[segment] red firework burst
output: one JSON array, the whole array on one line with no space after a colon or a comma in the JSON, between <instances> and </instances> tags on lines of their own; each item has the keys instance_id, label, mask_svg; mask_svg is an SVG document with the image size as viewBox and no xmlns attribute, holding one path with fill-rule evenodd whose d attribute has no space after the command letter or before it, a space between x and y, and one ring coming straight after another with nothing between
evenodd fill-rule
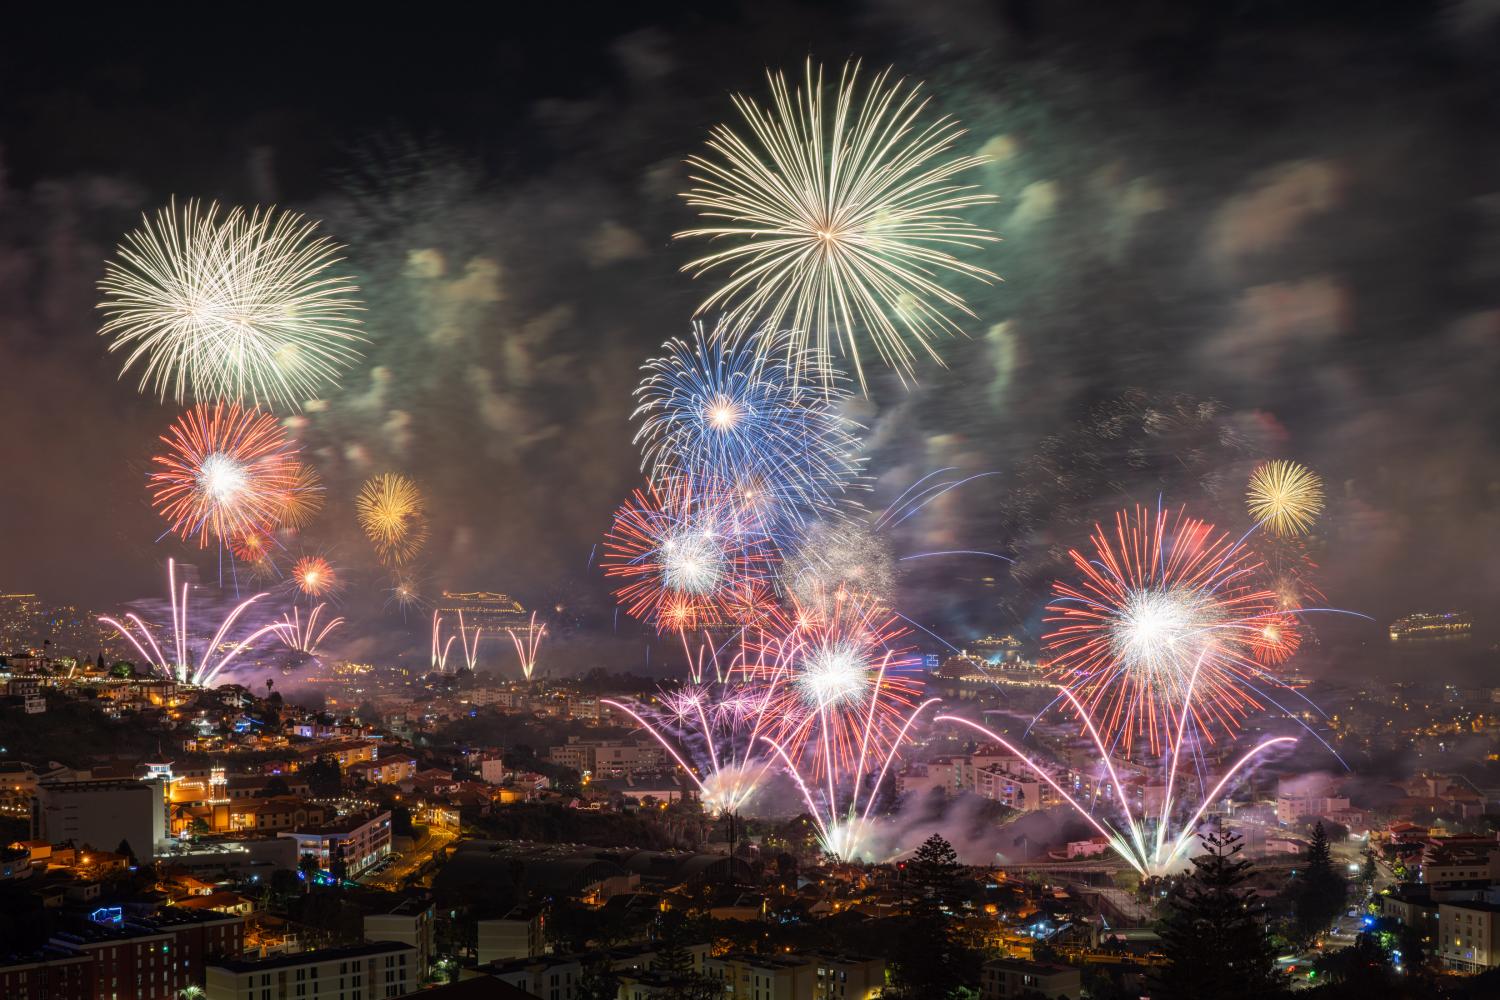
<instances>
[{"instance_id":1,"label":"red firework burst","mask_svg":"<svg viewBox=\"0 0 1500 1000\"><path fill-rule=\"evenodd\" d=\"M179 536L207 548L210 538L226 542L243 535L267 532L276 526L286 503L286 493L295 486L295 450L274 417L263 411L222 404L200 405L184 413L162 438L168 450L152 460L157 467L150 476L153 504Z\"/></svg>"},{"instance_id":2,"label":"red firework burst","mask_svg":"<svg viewBox=\"0 0 1500 1000\"><path fill-rule=\"evenodd\" d=\"M909 634L896 615L871 598L857 596L834 596L813 606L792 605L791 610L775 609L761 625L746 634L744 667L755 683L770 685L773 691L766 703L771 737L801 769L805 767L814 780L837 781L837 775L859 771L861 760L879 759L893 748L907 716L916 705L923 686L917 670L919 661L906 641Z\"/></svg>"},{"instance_id":3,"label":"red firework burst","mask_svg":"<svg viewBox=\"0 0 1500 1000\"><path fill-rule=\"evenodd\" d=\"M1138 507L1116 514L1113 532L1096 525L1090 554L1069 551L1080 578L1077 584L1057 582L1046 620L1059 626L1044 638L1053 675L1072 689L1109 746L1118 742L1129 756L1136 740L1143 739L1153 755L1169 749L1185 724L1212 741L1214 729L1232 732L1249 712L1260 707L1251 686L1263 677L1257 664L1291 655L1285 644L1292 634L1274 594L1256 582L1262 566L1243 546L1207 523L1179 512L1154 512Z\"/></svg>"},{"instance_id":4,"label":"red firework burst","mask_svg":"<svg viewBox=\"0 0 1500 1000\"><path fill-rule=\"evenodd\" d=\"M295 563L292 569L292 578L301 592L311 597L320 597L331 593L337 589L339 582L336 572L330 563L322 556L304 556Z\"/></svg>"},{"instance_id":5,"label":"red firework burst","mask_svg":"<svg viewBox=\"0 0 1500 1000\"><path fill-rule=\"evenodd\" d=\"M769 544L763 535L744 529L730 493L682 481L659 489L637 490L617 512L604 543L603 569L606 576L624 581L614 594L630 615L655 625L659 631L697 630L739 621L762 603Z\"/></svg>"},{"instance_id":6,"label":"red firework burst","mask_svg":"<svg viewBox=\"0 0 1500 1000\"><path fill-rule=\"evenodd\" d=\"M1294 614L1280 613L1267 618L1260 628L1261 641L1253 646L1252 653L1256 661L1267 667L1278 666L1288 661L1299 650L1302 640L1298 619Z\"/></svg>"}]
</instances>

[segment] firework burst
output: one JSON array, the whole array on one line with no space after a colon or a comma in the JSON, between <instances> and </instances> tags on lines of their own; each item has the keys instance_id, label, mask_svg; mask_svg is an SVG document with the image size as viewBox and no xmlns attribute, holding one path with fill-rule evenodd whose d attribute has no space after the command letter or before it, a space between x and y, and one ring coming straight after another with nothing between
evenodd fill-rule
<instances>
[{"instance_id":1,"label":"firework burst","mask_svg":"<svg viewBox=\"0 0 1500 1000\"><path fill-rule=\"evenodd\" d=\"M987 160L951 152L965 131L949 117L923 122L926 102L919 89L882 72L862 88L858 62L843 67L830 109L822 69L808 60L804 88L792 89L781 72L768 73L773 106L766 110L745 95L733 98L750 131L748 140L726 126L713 129L709 155L688 160L695 186L683 197L707 220L705 225L676 234L678 238L707 237L723 247L684 266L695 275L727 270L726 281L701 304L699 314L721 308L731 327L749 330L759 318L772 328L797 330L786 360L795 366L809 345L824 357L837 350L850 359L861 386L865 381L860 331L886 363L907 378L919 351L939 359L933 343L939 335L963 332L948 313L973 315L960 297L935 279L954 274L989 282L997 276L952 255L955 250L973 250L996 239L990 232L959 217L960 212L995 200L954 178Z\"/></svg>"},{"instance_id":2,"label":"firework burst","mask_svg":"<svg viewBox=\"0 0 1500 1000\"><path fill-rule=\"evenodd\" d=\"M103 299L99 307L106 317L100 333L111 338L109 351L126 351L122 374L141 364L141 390L150 384L161 399L296 407L336 380L359 357L356 285L334 272L341 247L316 232L318 224L290 211L233 209L222 216L217 205L188 201L180 210L174 201L125 238L99 286Z\"/></svg>"},{"instance_id":3,"label":"firework burst","mask_svg":"<svg viewBox=\"0 0 1500 1000\"><path fill-rule=\"evenodd\" d=\"M1152 513L1139 507L1117 515L1112 533L1096 525L1090 553L1070 552L1080 583L1057 582L1046 620L1058 626L1044 640L1054 674L1073 690L1098 726L1129 755L1139 738L1150 753L1158 756L1172 745L1172 735L1184 724L1211 740L1214 732L1233 732L1245 715L1261 706L1254 692L1258 663L1286 648L1278 631L1276 642L1267 638L1267 626L1287 627L1275 595L1254 582L1262 567L1244 547L1204 522L1178 513Z\"/></svg>"},{"instance_id":4,"label":"firework burst","mask_svg":"<svg viewBox=\"0 0 1500 1000\"><path fill-rule=\"evenodd\" d=\"M1276 460L1261 464L1252 472L1247 491L1247 505L1250 515L1276 536L1289 537L1307 534L1324 507L1324 491L1321 478L1304 466L1293 461Z\"/></svg>"},{"instance_id":5,"label":"firework burst","mask_svg":"<svg viewBox=\"0 0 1500 1000\"><path fill-rule=\"evenodd\" d=\"M277 522L279 527L295 531L303 529L324 506L324 488L315 469L303 463L292 463L288 487L281 494Z\"/></svg>"},{"instance_id":6,"label":"firework burst","mask_svg":"<svg viewBox=\"0 0 1500 1000\"><path fill-rule=\"evenodd\" d=\"M273 416L259 410L219 404L198 406L184 413L161 439L168 449L154 459L149 481L154 505L177 535L206 548L211 537L223 543L265 533L274 528L285 510L287 493L297 485L295 451Z\"/></svg>"},{"instance_id":7,"label":"firework burst","mask_svg":"<svg viewBox=\"0 0 1500 1000\"><path fill-rule=\"evenodd\" d=\"M753 605L756 585L763 579L767 562L766 539L745 527L729 492L684 481L659 489L638 490L617 512L604 544L602 564L606 576L624 581L615 594L630 615L656 625L659 631L683 631L718 625L747 602Z\"/></svg>"},{"instance_id":8,"label":"firework burst","mask_svg":"<svg viewBox=\"0 0 1500 1000\"><path fill-rule=\"evenodd\" d=\"M656 485L706 476L730 485L741 507L777 536L811 516L833 513L846 492L861 485L856 426L838 414L849 393L837 373L820 373L817 390L780 358L792 350L790 334L762 332L737 336L721 328L711 333L695 323L692 338L667 341L664 356L647 362L634 416L641 423L634 441L643 448L643 468Z\"/></svg>"},{"instance_id":9,"label":"firework burst","mask_svg":"<svg viewBox=\"0 0 1500 1000\"><path fill-rule=\"evenodd\" d=\"M909 634L893 613L868 596L846 594L823 597L809 603L793 602L790 612L778 610L746 638L747 654L777 682L777 693L770 710L780 721L772 735L794 760L807 760L815 780L853 768L862 749L883 753L902 714L915 706L923 685L915 671L919 662L905 641Z\"/></svg>"},{"instance_id":10,"label":"firework burst","mask_svg":"<svg viewBox=\"0 0 1500 1000\"><path fill-rule=\"evenodd\" d=\"M334 593L340 585L340 581L334 568L327 559L321 556L311 555L298 559L293 566L291 575L296 588L304 595L313 598L322 597Z\"/></svg>"},{"instance_id":11,"label":"firework burst","mask_svg":"<svg viewBox=\"0 0 1500 1000\"><path fill-rule=\"evenodd\" d=\"M393 473L383 473L367 481L356 498L355 505L360 524L384 564L398 567L410 562L419 553L427 535L425 502L419 489L409 478Z\"/></svg>"}]
</instances>

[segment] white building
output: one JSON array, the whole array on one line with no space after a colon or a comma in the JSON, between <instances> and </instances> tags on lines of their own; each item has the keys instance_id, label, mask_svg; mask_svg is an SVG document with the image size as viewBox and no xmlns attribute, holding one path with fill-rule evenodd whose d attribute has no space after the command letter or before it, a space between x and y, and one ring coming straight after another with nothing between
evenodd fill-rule
<instances>
[{"instance_id":1,"label":"white building","mask_svg":"<svg viewBox=\"0 0 1500 1000\"><path fill-rule=\"evenodd\" d=\"M205 969L205 1000L370 1000L399 997L414 990L421 979L414 948L408 945L381 942L344 948L325 949L252 961L227 961L209 965Z\"/></svg>"},{"instance_id":2,"label":"white building","mask_svg":"<svg viewBox=\"0 0 1500 1000\"><path fill-rule=\"evenodd\" d=\"M1439 904L1439 953L1443 967L1466 973L1477 973L1500 967L1500 918L1500 904L1480 901L1467 902L1443 902Z\"/></svg>"},{"instance_id":3,"label":"white building","mask_svg":"<svg viewBox=\"0 0 1500 1000\"><path fill-rule=\"evenodd\" d=\"M100 850L112 851L123 841L127 842L138 860L147 864L154 859L158 844L165 846L168 839L167 804L162 781L112 778L69 781L45 781L38 785L34 837L54 844L71 840L78 846L88 845Z\"/></svg>"}]
</instances>

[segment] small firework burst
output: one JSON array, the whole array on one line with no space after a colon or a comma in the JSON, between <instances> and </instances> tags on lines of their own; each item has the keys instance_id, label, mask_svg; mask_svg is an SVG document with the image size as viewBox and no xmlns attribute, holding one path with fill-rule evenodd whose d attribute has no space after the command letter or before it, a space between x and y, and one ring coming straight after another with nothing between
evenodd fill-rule
<instances>
[{"instance_id":1,"label":"small firework burst","mask_svg":"<svg viewBox=\"0 0 1500 1000\"><path fill-rule=\"evenodd\" d=\"M340 582L333 566L322 556L310 555L298 559L292 567L291 576L295 585L300 592L309 597L322 597L333 593L338 589Z\"/></svg>"},{"instance_id":2,"label":"small firework burst","mask_svg":"<svg viewBox=\"0 0 1500 1000\"><path fill-rule=\"evenodd\" d=\"M1321 478L1304 466L1293 461L1276 460L1260 464L1252 474L1247 491L1247 504L1250 515L1277 536L1288 537L1307 534L1324 507L1324 491Z\"/></svg>"},{"instance_id":3,"label":"small firework burst","mask_svg":"<svg viewBox=\"0 0 1500 1000\"><path fill-rule=\"evenodd\" d=\"M399 567L411 561L420 551L428 535L424 499L417 485L406 477L393 473L384 473L367 480L356 499L355 504L361 527L375 548L380 560L387 565Z\"/></svg>"},{"instance_id":4,"label":"small firework burst","mask_svg":"<svg viewBox=\"0 0 1500 1000\"><path fill-rule=\"evenodd\" d=\"M741 598L750 584L764 576L767 559L767 539L743 529L735 512L731 493L712 486L703 487L684 480L661 489L639 491L617 512L604 544L604 575L624 581L615 593L630 615L655 625L660 630L692 630L721 624L729 615L725 605Z\"/></svg>"}]
</instances>

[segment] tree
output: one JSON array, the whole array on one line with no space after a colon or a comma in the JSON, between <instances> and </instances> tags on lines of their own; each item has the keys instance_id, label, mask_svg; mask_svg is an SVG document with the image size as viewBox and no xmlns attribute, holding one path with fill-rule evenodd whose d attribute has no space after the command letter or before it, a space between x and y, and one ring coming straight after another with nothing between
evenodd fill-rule
<instances>
[{"instance_id":1,"label":"tree","mask_svg":"<svg viewBox=\"0 0 1500 1000\"><path fill-rule=\"evenodd\" d=\"M979 956L954 940L950 920L941 907L954 896L960 864L953 846L939 834L933 834L918 849L905 867L906 877L916 893L892 952L892 989L886 991L887 996L905 998L949 997L967 984L978 980Z\"/></svg>"},{"instance_id":2,"label":"tree","mask_svg":"<svg viewBox=\"0 0 1500 1000\"><path fill-rule=\"evenodd\" d=\"M138 862L134 853L127 839L122 839L115 849L115 853L126 857L131 866L136 866Z\"/></svg>"},{"instance_id":3,"label":"tree","mask_svg":"<svg viewBox=\"0 0 1500 1000\"><path fill-rule=\"evenodd\" d=\"M574 988L573 996L575 1000L616 1000L619 988L619 979L607 961L601 960L586 967Z\"/></svg>"},{"instance_id":4,"label":"tree","mask_svg":"<svg viewBox=\"0 0 1500 1000\"><path fill-rule=\"evenodd\" d=\"M1368 844L1363 852L1364 862L1359 877L1360 892L1362 905L1373 912L1375 908L1375 885L1378 875L1378 871L1375 854L1372 848Z\"/></svg>"},{"instance_id":5,"label":"tree","mask_svg":"<svg viewBox=\"0 0 1500 1000\"><path fill-rule=\"evenodd\" d=\"M310 854L303 854L299 861L298 868L305 880L307 889L310 892L313 881L319 870L317 858Z\"/></svg>"},{"instance_id":6,"label":"tree","mask_svg":"<svg viewBox=\"0 0 1500 1000\"><path fill-rule=\"evenodd\" d=\"M908 880L918 890L920 895L939 903L949 902L954 891L956 878L960 867L957 854L951 843L935 832L918 848L906 868Z\"/></svg>"},{"instance_id":7,"label":"tree","mask_svg":"<svg viewBox=\"0 0 1500 1000\"><path fill-rule=\"evenodd\" d=\"M1204 997L1231 1000L1271 997L1285 993L1285 985L1275 967L1275 954L1263 925L1248 907L1253 893L1243 887L1253 866L1238 856L1243 848L1242 837L1222 829L1200 836L1205 852L1192 859L1193 870L1180 882L1170 898L1172 910L1159 927L1163 952L1170 962L1157 973L1151 994L1154 1000L1197 1000Z\"/></svg>"},{"instance_id":8,"label":"tree","mask_svg":"<svg viewBox=\"0 0 1500 1000\"><path fill-rule=\"evenodd\" d=\"M342 790L342 777L338 761L330 755L321 755L303 769L303 773L313 794L319 797L336 797Z\"/></svg>"},{"instance_id":9,"label":"tree","mask_svg":"<svg viewBox=\"0 0 1500 1000\"><path fill-rule=\"evenodd\" d=\"M291 794L290 787L284 778L279 775L273 775L268 780L263 788L257 793L257 797L270 797L287 796Z\"/></svg>"},{"instance_id":10,"label":"tree","mask_svg":"<svg viewBox=\"0 0 1500 1000\"><path fill-rule=\"evenodd\" d=\"M1306 864L1290 887L1291 894L1295 907L1295 929L1301 940L1309 940L1323 932L1344 909L1347 893L1346 881L1334 866L1323 824L1319 822L1314 828Z\"/></svg>"}]
</instances>

